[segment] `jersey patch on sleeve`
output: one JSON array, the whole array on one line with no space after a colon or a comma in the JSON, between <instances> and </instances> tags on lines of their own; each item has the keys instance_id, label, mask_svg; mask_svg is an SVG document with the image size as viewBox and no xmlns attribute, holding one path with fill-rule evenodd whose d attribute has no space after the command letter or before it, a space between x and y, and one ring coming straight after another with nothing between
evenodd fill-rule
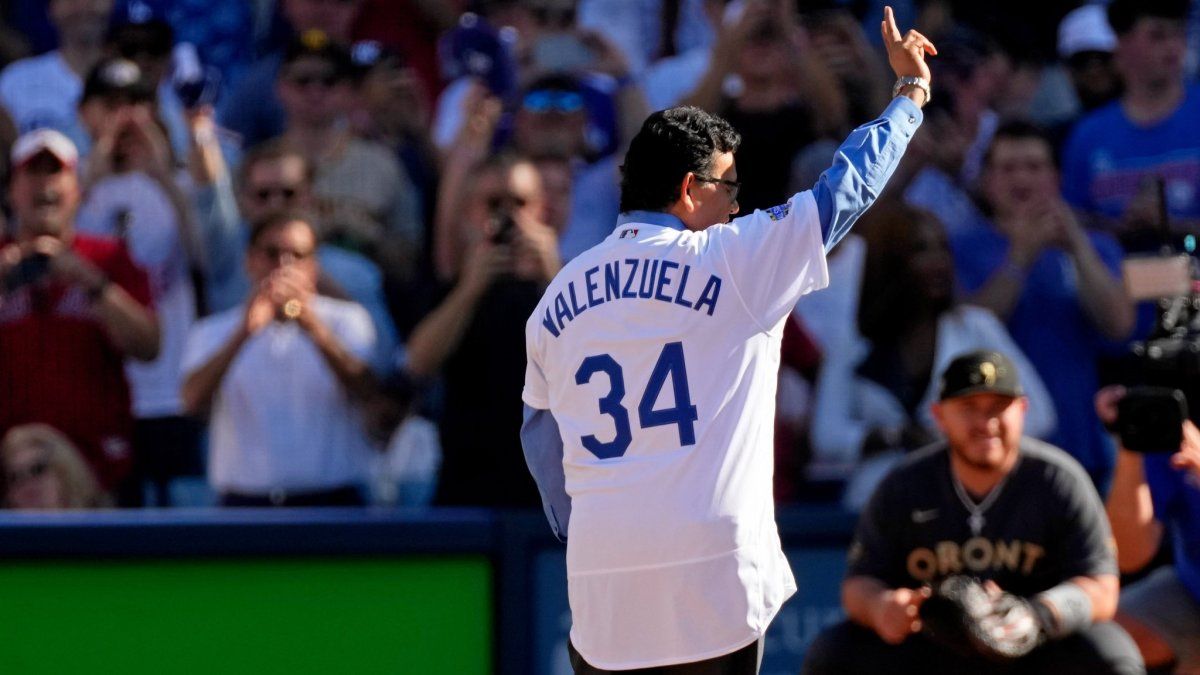
<instances>
[{"instance_id":1,"label":"jersey patch on sleeve","mask_svg":"<svg viewBox=\"0 0 1200 675\"><path fill-rule=\"evenodd\" d=\"M768 208L764 211L772 221L780 221L787 217L790 211L791 203L790 202Z\"/></svg>"}]
</instances>

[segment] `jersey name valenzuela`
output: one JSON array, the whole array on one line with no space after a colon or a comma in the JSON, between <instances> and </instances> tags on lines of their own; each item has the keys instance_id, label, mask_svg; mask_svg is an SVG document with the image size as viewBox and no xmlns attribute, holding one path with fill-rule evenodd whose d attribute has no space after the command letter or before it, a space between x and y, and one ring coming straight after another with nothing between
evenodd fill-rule
<instances>
[{"instance_id":1,"label":"jersey name valenzuela","mask_svg":"<svg viewBox=\"0 0 1200 675\"><path fill-rule=\"evenodd\" d=\"M679 306L713 315L721 292L722 278L711 273L701 287L699 279L693 281L692 265L666 260L640 258L623 258L588 268L581 277L567 283L566 288L555 295L551 306L546 306L541 323L553 337L558 338L568 324L588 310L612 301L634 299L650 299ZM636 235L638 229L626 230Z\"/></svg>"}]
</instances>

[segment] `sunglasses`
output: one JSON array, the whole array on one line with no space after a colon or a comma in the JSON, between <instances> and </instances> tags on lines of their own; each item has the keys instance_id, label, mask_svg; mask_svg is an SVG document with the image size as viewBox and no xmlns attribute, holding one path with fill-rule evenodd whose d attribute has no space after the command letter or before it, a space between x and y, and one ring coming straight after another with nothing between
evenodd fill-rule
<instances>
[{"instance_id":1,"label":"sunglasses","mask_svg":"<svg viewBox=\"0 0 1200 675\"><path fill-rule=\"evenodd\" d=\"M741 185L741 181L736 181L694 174L692 175L697 181L722 185L727 191L731 201L736 201Z\"/></svg>"},{"instance_id":2,"label":"sunglasses","mask_svg":"<svg viewBox=\"0 0 1200 675\"><path fill-rule=\"evenodd\" d=\"M297 189L292 187L265 187L257 190L252 193L257 200L261 202L265 202L276 196L282 197L285 200L293 200L297 195Z\"/></svg>"},{"instance_id":3,"label":"sunglasses","mask_svg":"<svg viewBox=\"0 0 1200 675\"><path fill-rule=\"evenodd\" d=\"M51 467L48 459L43 458L21 469L7 471L4 475L6 485L11 486L16 486L33 479L39 478L47 473Z\"/></svg>"},{"instance_id":4,"label":"sunglasses","mask_svg":"<svg viewBox=\"0 0 1200 675\"><path fill-rule=\"evenodd\" d=\"M523 108L535 113L547 113L551 112L568 113L577 112L583 108L584 104L582 95L576 92L555 90L538 90L527 93L522 102Z\"/></svg>"}]
</instances>

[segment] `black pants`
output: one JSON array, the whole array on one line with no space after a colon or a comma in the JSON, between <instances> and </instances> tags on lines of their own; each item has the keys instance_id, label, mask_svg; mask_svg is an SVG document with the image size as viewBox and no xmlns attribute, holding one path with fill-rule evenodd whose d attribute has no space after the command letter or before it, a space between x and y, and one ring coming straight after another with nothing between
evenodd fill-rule
<instances>
[{"instance_id":1,"label":"black pants","mask_svg":"<svg viewBox=\"0 0 1200 675\"><path fill-rule=\"evenodd\" d=\"M362 506L366 504L362 492L357 487L349 486L326 491L291 493L280 492L267 495L251 495L235 493L223 493L220 497L220 505L226 507L313 507L336 506Z\"/></svg>"},{"instance_id":2,"label":"black pants","mask_svg":"<svg viewBox=\"0 0 1200 675\"><path fill-rule=\"evenodd\" d=\"M1044 644L1025 657L1009 664L997 664L979 657L966 657L931 642L919 634L911 636L900 645L890 645L882 641L875 632L851 622L845 621L823 631L809 648L802 671L803 675L855 673L876 673L924 675L931 673L945 674L962 673L970 675L1112 675L1142 674L1146 672L1136 646L1126 632L1113 622L1097 624L1065 639Z\"/></svg>"},{"instance_id":3,"label":"black pants","mask_svg":"<svg viewBox=\"0 0 1200 675\"><path fill-rule=\"evenodd\" d=\"M600 669L589 665L575 649L573 644L568 643L570 661L576 675L605 675L611 673L622 675L757 675L761 664L763 639L759 640L737 651L712 659L684 664L631 670L612 671Z\"/></svg>"}]
</instances>

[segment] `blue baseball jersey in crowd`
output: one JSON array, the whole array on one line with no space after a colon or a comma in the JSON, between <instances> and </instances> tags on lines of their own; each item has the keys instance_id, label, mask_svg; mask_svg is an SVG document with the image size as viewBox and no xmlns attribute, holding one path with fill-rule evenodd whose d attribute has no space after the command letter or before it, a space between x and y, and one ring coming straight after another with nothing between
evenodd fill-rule
<instances>
[{"instance_id":1,"label":"blue baseball jersey in crowd","mask_svg":"<svg viewBox=\"0 0 1200 675\"><path fill-rule=\"evenodd\" d=\"M911 127L924 119L920 109L906 97L899 97L893 101L879 118L855 129L835 152L832 166L821 175L813 190L826 253L848 233L852 225L880 194L902 156L911 136ZM571 501L565 490L562 442L557 424L549 411L532 409L527 404L521 436L527 461L539 487L548 519L556 535L565 541ZM666 213L637 211L622 214L617 223L636 222L681 229L685 226L677 217Z\"/></svg>"},{"instance_id":2,"label":"blue baseball jersey in crowd","mask_svg":"<svg viewBox=\"0 0 1200 675\"><path fill-rule=\"evenodd\" d=\"M1038 371L1056 405L1059 429L1046 440L1065 450L1079 461L1099 485L1106 484L1114 463L1115 449L1103 429L1093 408L1093 397L1099 386L1096 360L1110 344L1092 325L1079 301L1077 273L1069 256L1060 250L1052 249L1044 252L1029 269L1024 288L1006 323L1010 334ZM967 229L950 238L959 288L968 295L978 291L1007 260L1009 241L986 220L980 227ZM1099 233L1089 233L1089 239L1105 264L1115 276L1119 276L1123 251L1112 237Z\"/></svg>"},{"instance_id":3,"label":"blue baseball jersey in crowd","mask_svg":"<svg viewBox=\"0 0 1200 675\"><path fill-rule=\"evenodd\" d=\"M1200 603L1200 479L1184 471L1173 469L1169 464L1170 454L1152 454L1145 457L1144 462L1146 479L1150 489L1156 519L1163 523L1172 541L1174 564L1180 580L1196 600Z\"/></svg>"},{"instance_id":4,"label":"blue baseball jersey in crowd","mask_svg":"<svg viewBox=\"0 0 1200 675\"><path fill-rule=\"evenodd\" d=\"M1183 103L1172 115L1158 123L1147 127L1138 126L1128 119L1119 101L1110 104L1083 118L1074 128L1063 153L1063 189L1066 199L1082 210L1114 218L1120 217L1133 197L1137 195L1147 177L1159 175L1165 179L1166 197L1169 212L1174 218L1200 219L1200 85L1187 88Z\"/></svg>"}]
</instances>

